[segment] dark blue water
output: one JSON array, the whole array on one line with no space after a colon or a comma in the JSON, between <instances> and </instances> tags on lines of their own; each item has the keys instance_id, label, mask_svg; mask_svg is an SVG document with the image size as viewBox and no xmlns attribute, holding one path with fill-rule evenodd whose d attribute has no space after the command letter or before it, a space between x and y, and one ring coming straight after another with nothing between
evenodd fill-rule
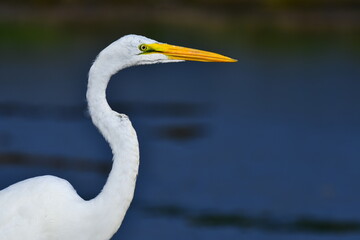
<instances>
[{"instance_id":1,"label":"dark blue water","mask_svg":"<svg viewBox=\"0 0 360 240\"><path fill-rule=\"evenodd\" d=\"M323 47L319 50L305 51L290 48L285 51L262 51L242 43L217 50L240 60L234 64L212 63L186 63L146 66L127 69L113 77L108 90L108 99L114 110L129 114L138 133L141 151L141 163L135 199L115 239L277 239L359 239L360 235L360 123L360 82L359 53L340 46ZM0 57L0 189L28 177L44 174L54 174L70 181L81 196L87 199L96 196L105 182L111 163L110 149L91 123L86 111L85 93L88 69L99 50L99 43L75 44L5 50Z\"/></svg>"}]
</instances>

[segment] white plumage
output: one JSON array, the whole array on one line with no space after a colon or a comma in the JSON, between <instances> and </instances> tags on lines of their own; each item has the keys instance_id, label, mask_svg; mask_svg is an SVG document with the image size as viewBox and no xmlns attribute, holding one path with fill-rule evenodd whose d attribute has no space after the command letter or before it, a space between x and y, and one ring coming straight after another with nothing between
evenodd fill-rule
<instances>
[{"instance_id":1,"label":"white plumage","mask_svg":"<svg viewBox=\"0 0 360 240\"><path fill-rule=\"evenodd\" d=\"M106 88L111 76L123 68L136 65L166 62L174 62L184 60L230 62L235 60L214 53L162 44L142 36L134 35L127 35L114 42L100 53L90 69L87 94L88 108L93 122L110 145L113 155L113 166L106 183L99 195L93 199L88 201L83 200L68 181L54 176L41 176L25 180L12 185L0 192L0 240L109 240L120 226L133 197L139 162L139 152L137 136L128 117L112 110L106 101Z\"/></svg>"}]
</instances>

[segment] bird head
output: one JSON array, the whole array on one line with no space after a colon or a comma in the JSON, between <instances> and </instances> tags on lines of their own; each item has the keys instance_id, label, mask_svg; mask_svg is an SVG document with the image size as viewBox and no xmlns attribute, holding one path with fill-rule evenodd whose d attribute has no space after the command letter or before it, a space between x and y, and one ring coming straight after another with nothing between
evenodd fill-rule
<instances>
[{"instance_id":1,"label":"bird head","mask_svg":"<svg viewBox=\"0 0 360 240\"><path fill-rule=\"evenodd\" d=\"M114 63L121 62L123 66L116 66L117 70L127 67L137 65L172 62L187 61L218 62L236 62L237 60L218 54L206 51L171 45L170 44L162 43L156 41L139 35L130 34L123 37L114 42L101 52L99 56L100 57L106 58L108 63Z\"/></svg>"}]
</instances>

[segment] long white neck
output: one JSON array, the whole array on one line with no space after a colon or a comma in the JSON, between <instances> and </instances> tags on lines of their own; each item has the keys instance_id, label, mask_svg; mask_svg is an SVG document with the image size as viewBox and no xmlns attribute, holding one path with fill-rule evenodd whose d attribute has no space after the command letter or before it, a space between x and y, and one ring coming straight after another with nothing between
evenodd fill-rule
<instances>
[{"instance_id":1,"label":"long white neck","mask_svg":"<svg viewBox=\"0 0 360 240\"><path fill-rule=\"evenodd\" d=\"M119 68L109 66L106 57L99 56L90 69L89 75L87 95L88 107L90 115L94 124L99 130L111 147L113 155L113 166L106 183L101 192L98 196L89 202L92 206L93 213L101 222L105 223L101 227L101 232L110 238L118 229L131 202L133 197L139 162L139 155L138 142L136 134L129 119L125 115L119 114L112 110L108 104L106 98L106 89L110 78Z\"/></svg>"}]
</instances>

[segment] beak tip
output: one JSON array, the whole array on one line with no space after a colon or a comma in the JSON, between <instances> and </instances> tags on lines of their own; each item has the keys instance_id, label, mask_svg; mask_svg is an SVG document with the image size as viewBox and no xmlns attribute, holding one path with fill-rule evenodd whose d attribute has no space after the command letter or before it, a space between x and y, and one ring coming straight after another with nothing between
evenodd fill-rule
<instances>
[{"instance_id":1,"label":"beak tip","mask_svg":"<svg viewBox=\"0 0 360 240\"><path fill-rule=\"evenodd\" d=\"M227 57L227 59L223 62L238 62L238 60L236 59L231 58Z\"/></svg>"}]
</instances>

